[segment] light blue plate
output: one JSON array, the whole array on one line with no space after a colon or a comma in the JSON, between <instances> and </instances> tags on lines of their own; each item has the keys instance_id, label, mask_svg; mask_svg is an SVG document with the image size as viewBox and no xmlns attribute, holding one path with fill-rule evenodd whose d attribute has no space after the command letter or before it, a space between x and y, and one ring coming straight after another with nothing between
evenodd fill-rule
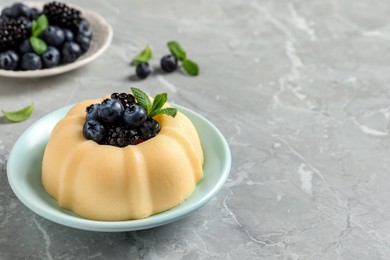
<instances>
[{"instance_id":1,"label":"light blue plate","mask_svg":"<svg viewBox=\"0 0 390 260\"><path fill-rule=\"evenodd\" d=\"M41 183L41 167L44 150L52 130L57 122L63 118L71 106L60 109L43 117L27 129L16 142L9 156L7 167L8 180L13 191L22 202L35 213L49 220L63 225L86 230L112 232L137 230L151 228L172 222L184 217L205 204L221 189L228 176L231 165L231 156L228 144L218 129L202 116L186 108L176 105L178 109L190 118L194 124L200 137L205 159L204 168L204 177L190 197L178 206L167 211L140 220L118 221L98 221L90 220L80 217L68 210L59 207L57 203L44 189Z\"/></svg>"}]
</instances>

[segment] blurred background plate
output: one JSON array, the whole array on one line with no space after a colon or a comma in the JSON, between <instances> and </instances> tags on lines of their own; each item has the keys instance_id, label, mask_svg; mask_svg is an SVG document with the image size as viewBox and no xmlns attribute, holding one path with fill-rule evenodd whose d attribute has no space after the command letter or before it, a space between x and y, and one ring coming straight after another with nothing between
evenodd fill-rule
<instances>
[{"instance_id":1,"label":"blurred background plate","mask_svg":"<svg viewBox=\"0 0 390 260\"><path fill-rule=\"evenodd\" d=\"M64 73L78 68L85 65L99 57L109 46L112 40L113 36L113 32L112 28L102 16L95 12L88 10L84 10L77 6L69 4L69 5L78 9L82 12L82 16L89 22L91 27L93 31L93 35L90 47L88 51L77 59L75 62L58 66L48 69L37 70L31 71L18 71L0 70L0 76L6 77L19 78L36 78L43 77L52 76ZM30 7L35 7L42 11L43 3L33 2L26 2L25 4ZM0 8L1 10L7 6L1 6Z\"/></svg>"}]
</instances>

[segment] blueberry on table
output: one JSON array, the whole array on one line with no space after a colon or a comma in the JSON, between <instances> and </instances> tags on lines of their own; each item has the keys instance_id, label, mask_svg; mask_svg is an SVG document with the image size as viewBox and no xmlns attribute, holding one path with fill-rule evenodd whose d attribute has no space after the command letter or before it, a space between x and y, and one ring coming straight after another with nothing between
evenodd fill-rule
<instances>
[{"instance_id":1,"label":"blueberry on table","mask_svg":"<svg viewBox=\"0 0 390 260\"><path fill-rule=\"evenodd\" d=\"M139 63L136 67L136 75L141 79L146 79L144 78L148 77L151 72L151 70L148 63Z\"/></svg>"},{"instance_id":2,"label":"blueberry on table","mask_svg":"<svg viewBox=\"0 0 390 260\"><path fill-rule=\"evenodd\" d=\"M0 69L7 70L15 70L18 66L19 61L19 57L16 52L9 50L11 51L7 51L0 54Z\"/></svg>"},{"instance_id":3,"label":"blueberry on table","mask_svg":"<svg viewBox=\"0 0 390 260\"><path fill-rule=\"evenodd\" d=\"M83 134L86 139L91 140L92 140L99 143L99 142L103 141L106 134L106 130L104 126L100 122L96 120L91 119L87 121L86 122L83 127Z\"/></svg>"},{"instance_id":4,"label":"blueberry on table","mask_svg":"<svg viewBox=\"0 0 390 260\"><path fill-rule=\"evenodd\" d=\"M176 57L175 57L172 55L167 55L163 57L162 57L160 62L161 68L164 71L168 73L173 72L177 67L178 62L177 61Z\"/></svg>"},{"instance_id":5,"label":"blueberry on table","mask_svg":"<svg viewBox=\"0 0 390 260\"><path fill-rule=\"evenodd\" d=\"M43 67L46 68L51 68L57 66L60 62L61 59L59 50L56 48L52 46L49 46L46 51L42 54L42 59Z\"/></svg>"},{"instance_id":6,"label":"blueberry on table","mask_svg":"<svg viewBox=\"0 0 390 260\"><path fill-rule=\"evenodd\" d=\"M42 64L41 57L36 54L32 52L27 52L29 53L25 53L22 57L20 66L22 70L35 70L42 69Z\"/></svg>"},{"instance_id":7,"label":"blueberry on table","mask_svg":"<svg viewBox=\"0 0 390 260\"><path fill-rule=\"evenodd\" d=\"M47 45L56 46L54 47L59 47L64 43L65 39L65 35L63 31L60 27L56 26L48 26L44 32L42 33L41 38L45 41Z\"/></svg>"},{"instance_id":8,"label":"blueberry on table","mask_svg":"<svg viewBox=\"0 0 390 260\"><path fill-rule=\"evenodd\" d=\"M138 127L139 126L144 123L147 118L147 113L145 109L141 106L136 104L134 104L127 107L126 108L123 115L123 119L127 127L132 128Z\"/></svg>"},{"instance_id":9,"label":"blueberry on table","mask_svg":"<svg viewBox=\"0 0 390 260\"><path fill-rule=\"evenodd\" d=\"M75 42L65 42L62 48L61 55L62 53L62 61L65 63L69 63L73 62L78 58L81 56L82 52L80 46Z\"/></svg>"},{"instance_id":10,"label":"blueberry on table","mask_svg":"<svg viewBox=\"0 0 390 260\"><path fill-rule=\"evenodd\" d=\"M118 122L121 118L124 112L124 108L122 104L119 100L113 99L105 99L101 104L98 109L98 115L101 120L106 123L112 124Z\"/></svg>"}]
</instances>

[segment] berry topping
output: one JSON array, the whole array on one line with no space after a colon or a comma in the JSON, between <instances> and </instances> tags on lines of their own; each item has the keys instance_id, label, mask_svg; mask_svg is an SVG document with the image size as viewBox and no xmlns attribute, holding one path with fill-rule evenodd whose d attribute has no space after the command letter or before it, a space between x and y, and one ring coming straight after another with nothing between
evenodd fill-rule
<instances>
[{"instance_id":1,"label":"berry topping","mask_svg":"<svg viewBox=\"0 0 390 260\"><path fill-rule=\"evenodd\" d=\"M167 55L163 57L162 58L160 63L161 65L161 69L166 72L169 73L174 71L177 67L178 62L177 61L176 57L175 57L172 55Z\"/></svg>"},{"instance_id":2,"label":"berry topping","mask_svg":"<svg viewBox=\"0 0 390 260\"><path fill-rule=\"evenodd\" d=\"M87 120L91 119L98 120L98 109L100 105L101 104L94 104L90 105L90 106L86 108L86 116Z\"/></svg>"},{"instance_id":3,"label":"berry topping","mask_svg":"<svg viewBox=\"0 0 390 260\"><path fill-rule=\"evenodd\" d=\"M138 127L139 126L144 123L147 118L147 114L145 109L139 105L135 104L128 106L125 110L123 115L123 119L127 127L132 128Z\"/></svg>"},{"instance_id":4,"label":"berry topping","mask_svg":"<svg viewBox=\"0 0 390 260\"><path fill-rule=\"evenodd\" d=\"M132 88L133 94L121 93L115 93L111 94L110 98L103 100L101 104L92 104L86 108L86 122L84 126L83 132L85 139L93 140L100 144L110 145L118 147L125 147L129 145L135 145L147 140L157 135L160 131L160 125L153 117L159 114L165 114L174 117L176 114L176 109L171 107L166 108L162 108L167 99L167 93L158 94L154 99L153 103L151 103L148 96L140 89Z\"/></svg>"},{"instance_id":5,"label":"berry topping","mask_svg":"<svg viewBox=\"0 0 390 260\"><path fill-rule=\"evenodd\" d=\"M98 109L98 113L99 117L103 122L112 124L120 120L124 112L124 108L122 104L119 100L113 99L105 99L101 104Z\"/></svg>"},{"instance_id":6,"label":"berry topping","mask_svg":"<svg viewBox=\"0 0 390 260\"><path fill-rule=\"evenodd\" d=\"M103 124L96 120L91 119L85 122L83 129L83 134L87 139L92 140L98 143L99 143L104 140L104 138L106 134L106 130Z\"/></svg>"},{"instance_id":7,"label":"berry topping","mask_svg":"<svg viewBox=\"0 0 390 260\"><path fill-rule=\"evenodd\" d=\"M140 79L144 79L149 76L149 75L151 72L151 70L148 63L144 62L146 63L139 63L136 67L136 74Z\"/></svg>"}]
</instances>

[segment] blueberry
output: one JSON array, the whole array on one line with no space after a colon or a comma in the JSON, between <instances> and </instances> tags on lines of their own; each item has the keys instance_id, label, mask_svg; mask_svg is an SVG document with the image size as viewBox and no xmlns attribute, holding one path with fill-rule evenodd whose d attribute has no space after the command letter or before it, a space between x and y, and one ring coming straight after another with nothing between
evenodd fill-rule
<instances>
[{"instance_id":1,"label":"blueberry","mask_svg":"<svg viewBox=\"0 0 390 260\"><path fill-rule=\"evenodd\" d=\"M0 54L0 69L9 70L15 70L18 66L19 61L19 57L16 52L10 50Z\"/></svg>"},{"instance_id":2,"label":"blueberry","mask_svg":"<svg viewBox=\"0 0 390 260\"><path fill-rule=\"evenodd\" d=\"M91 39L87 37L82 35L83 34L78 34L75 39L75 41L79 44L81 49L83 53L87 52L90 46L91 40Z\"/></svg>"},{"instance_id":3,"label":"blueberry","mask_svg":"<svg viewBox=\"0 0 390 260\"><path fill-rule=\"evenodd\" d=\"M126 124L126 126L130 128L134 128L139 126L144 123L147 117L147 113L145 109L141 106L136 104L134 104L127 107L126 108L123 115L123 119Z\"/></svg>"},{"instance_id":4,"label":"blueberry","mask_svg":"<svg viewBox=\"0 0 390 260\"><path fill-rule=\"evenodd\" d=\"M29 19L31 20L35 20L39 17L41 13L40 12L37 8L31 8L30 11L30 15Z\"/></svg>"},{"instance_id":5,"label":"blueberry","mask_svg":"<svg viewBox=\"0 0 390 260\"><path fill-rule=\"evenodd\" d=\"M69 29L65 29L67 28L63 29L63 30L65 37L65 41L69 42L74 40L74 36L73 32Z\"/></svg>"},{"instance_id":6,"label":"blueberry","mask_svg":"<svg viewBox=\"0 0 390 260\"><path fill-rule=\"evenodd\" d=\"M121 118L123 114L124 110L123 106L120 101L119 101L115 99L105 99L101 104L98 109L98 115L99 117L103 122L112 124L118 122Z\"/></svg>"},{"instance_id":7,"label":"blueberry","mask_svg":"<svg viewBox=\"0 0 390 260\"><path fill-rule=\"evenodd\" d=\"M28 18L26 17L30 17L31 9L22 3L18 2L14 4L13 4L10 9L10 14L12 18L18 18L22 16Z\"/></svg>"},{"instance_id":8,"label":"blueberry","mask_svg":"<svg viewBox=\"0 0 390 260\"><path fill-rule=\"evenodd\" d=\"M74 62L82 53L80 46L77 43L73 42L65 42L62 48L62 58L64 63L67 63Z\"/></svg>"},{"instance_id":9,"label":"blueberry","mask_svg":"<svg viewBox=\"0 0 390 260\"><path fill-rule=\"evenodd\" d=\"M136 67L136 75L141 79L145 79L151 72L151 70L148 63L139 63Z\"/></svg>"},{"instance_id":10,"label":"blueberry","mask_svg":"<svg viewBox=\"0 0 390 260\"><path fill-rule=\"evenodd\" d=\"M100 105L101 104L93 104L89 106L86 109L86 118L87 120L92 119L97 120L99 118L98 115L98 109Z\"/></svg>"},{"instance_id":11,"label":"blueberry","mask_svg":"<svg viewBox=\"0 0 390 260\"><path fill-rule=\"evenodd\" d=\"M21 69L26 70L37 70L42 68L42 62L40 56L32 52L28 52L23 55L21 61Z\"/></svg>"},{"instance_id":12,"label":"blueberry","mask_svg":"<svg viewBox=\"0 0 390 260\"><path fill-rule=\"evenodd\" d=\"M86 121L83 128L83 134L86 139L91 140L92 140L99 143L100 142L104 140L106 133L107 132L103 124L96 120L91 119L87 121Z\"/></svg>"},{"instance_id":13,"label":"blueberry","mask_svg":"<svg viewBox=\"0 0 390 260\"><path fill-rule=\"evenodd\" d=\"M162 57L160 62L161 68L164 71L168 73L173 72L177 67L178 62L177 61L176 57L175 57L172 55L167 55L163 57Z\"/></svg>"},{"instance_id":14,"label":"blueberry","mask_svg":"<svg viewBox=\"0 0 390 260\"><path fill-rule=\"evenodd\" d=\"M11 9L10 7L8 7L4 8L1 12L1 17L6 18L4 19L8 19L12 18L12 14Z\"/></svg>"},{"instance_id":15,"label":"blueberry","mask_svg":"<svg viewBox=\"0 0 390 260\"><path fill-rule=\"evenodd\" d=\"M47 44L52 46L59 47L64 43L65 39L65 35L63 31L60 27L56 26L48 26L44 32L42 33L41 37L46 43Z\"/></svg>"},{"instance_id":16,"label":"blueberry","mask_svg":"<svg viewBox=\"0 0 390 260\"><path fill-rule=\"evenodd\" d=\"M60 62L60 53L57 48L50 46L49 45L47 49L41 56L44 69L45 68L51 68L57 66Z\"/></svg>"},{"instance_id":17,"label":"blueberry","mask_svg":"<svg viewBox=\"0 0 390 260\"><path fill-rule=\"evenodd\" d=\"M31 45L29 39L26 39L20 44L19 49L20 53L24 54L25 53L29 52L33 52L32 46Z\"/></svg>"},{"instance_id":18,"label":"blueberry","mask_svg":"<svg viewBox=\"0 0 390 260\"><path fill-rule=\"evenodd\" d=\"M90 27L89 23L87 21L83 19L79 24L78 29L78 33L86 37L91 38L92 36L92 29Z\"/></svg>"},{"instance_id":19,"label":"blueberry","mask_svg":"<svg viewBox=\"0 0 390 260\"><path fill-rule=\"evenodd\" d=\"M138 128L138 132L142 140L146 140L151 138L157 135L160 130L160 126L158 122L155 120L149 117L148 117L146 121L141 125Z\"/></svg>"}]
</instances>

